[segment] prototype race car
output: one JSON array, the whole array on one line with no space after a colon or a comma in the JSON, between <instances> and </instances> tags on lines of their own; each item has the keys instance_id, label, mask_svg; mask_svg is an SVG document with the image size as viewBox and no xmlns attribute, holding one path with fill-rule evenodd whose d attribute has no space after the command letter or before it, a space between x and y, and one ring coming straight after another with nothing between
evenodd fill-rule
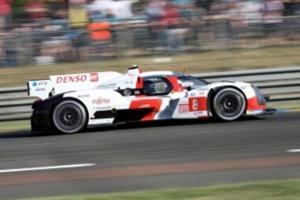
<instances>
[{"instance_id":1,"label":"prototype race car","mask_svg":"<svg viewBox=\"0 0 300 200\"><path fill-rule=\"evenodd\" d=\"M266 99L259 89L251 84L243 82L219 82L209 83L202 79L181 73L177 73L169 71L160 71L142 72L137 66L133 66L125 75L115 72L101 72L50 76L49 80L38 80L28 81L28 95L40 98L32 104L33 111L31 119L32 131L36 131L55 130L64 133L75 133L89 127L109 125L129 122L180 119L191 119L216 118L225 121L233 121L245 116L256 115L264 113L266 109Z\"/></svg>"}]
</instances>

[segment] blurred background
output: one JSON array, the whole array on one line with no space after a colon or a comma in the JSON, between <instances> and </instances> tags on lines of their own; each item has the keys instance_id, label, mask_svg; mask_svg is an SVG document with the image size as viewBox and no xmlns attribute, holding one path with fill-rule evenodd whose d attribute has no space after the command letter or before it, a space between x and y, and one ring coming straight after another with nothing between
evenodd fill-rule
<instances>
[{"instance_id":1,"label":"blurred background","mask_svg":"<svg viewBox=\"0 0 300 200\"><path fill-rule=\"evenodd\" d=\"M155 55L180 55L192 52L271 47L275 46L288 47L300 45L300 0L114 0L7 0L0 0L0 67L8 67L75 62L94 61L119 57L125 57Z\"/></svg>"},{"instance_id":2,"label":"blurred background","mask_svg":"<svg viewBox=\"0 0 300 200\"><path fill-rule=\"evenodd\" d=\"M1 169L55 165L89 162L96 162L99 172L95 169L77 174L73 171L52 172L48 174L22 173L11 175L0 174L0 199L61 195L77 193L117 192L130 190L172 187L200 186L247 181L283 179L300 177L299 137L300 83L300 0L0 0L0 161ZM234 123L209 123L171 124L164 126L129 127L72 135L35 135L30 133L30 120L32 102L37 99L28 97L26 82L31 79L48 79L49 75L98 71L125 71L134 64L138 64L144 70L171 70L192 73L204 72L200 76L210 81L229 80L241 80L253 83L271 98L268 107L278 109L279 114L265 119L241 121ZM208 189L216 197L207 199L259 199L300 199L300 181L271 185L273 186L255 185L247 191L243 185L234 192L230 186L227 195ZM147 198L125 198L112 196L104 199L156 199L196 199L195 193L171 192L168 198L160 198L150 193ZM107 171L119 174L129 171L140 173L149 170L155 174L138 177L131 176L118 178L114 175L109 178L104 168L115 167ZM175 173L183 167L175 163L198 162L199 171ZM170 163L170 173L157 174L155 170L162 162ZM145 168L125 168L131 165ZM54 177L51 182L47 182L47 177ZM95 172L103 175L94 177ZM214 73L205 73L211 71L222 71ZM166 172L166 164L161 168ZM261 69L243 71L251 68Z\"/></svg>"}]
</instances>

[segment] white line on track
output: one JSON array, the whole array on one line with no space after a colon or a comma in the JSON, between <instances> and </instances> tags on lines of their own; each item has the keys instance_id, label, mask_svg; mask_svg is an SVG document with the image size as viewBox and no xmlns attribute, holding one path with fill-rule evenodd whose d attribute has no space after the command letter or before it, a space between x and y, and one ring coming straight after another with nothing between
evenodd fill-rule
<instances>
[{"instance_id":1,"label":"white line on track","mask_svg":"<svg viewBox=\"0 0 300 200\"><path fill-rule=\"evenodd\" d=\"M286 151L289 153L300 153L300 149L290 149Z\"/></svg>"},{"instance_id":2,"label":"white line on track","mask_svg":"<svg viewBox=\"0 0 300 200\"><path fill-rule=\"evenodd\" d=\"M82 164L72 164L66 165L48 166L36 167L26 168L8 169L4 169L0 170L0 173L8 173L21 172L38 171L52 170L63 169L79 168L90 167L97 165L93 163L84 163Z\"/></svg>"}]
</instances>

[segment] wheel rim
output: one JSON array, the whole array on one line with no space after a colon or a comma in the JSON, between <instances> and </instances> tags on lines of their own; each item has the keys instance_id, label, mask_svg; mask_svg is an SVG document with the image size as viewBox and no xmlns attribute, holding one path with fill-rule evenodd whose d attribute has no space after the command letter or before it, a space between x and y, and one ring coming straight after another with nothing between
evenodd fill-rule
<instances>
[{"instance_id":1,"label":"wheel rim","mask_svg":"<svg viewBox=\"0 0 300 200\"><path fill-rule=\"evenodd\" d=\"M83 127L84 126L85 114L80 105L75 102L70 102L66 103L63 103L57 106L55 110L54 109L53 120L54 124L59 131L66 133L74 133L80 131Z\"/></svg>"},{"instance_id":2,"label":"wheel rim","mask_svg":"<svg viewBox=\"0 0 300 200\"><path fill-rule=\"evenodd\" d=\"M65 126L74 126L78 123L80 119L79 118L79 114L76 109L75 109L71 107L66 107L68 108L63 108L60 114L60 119L61 123Z\"/></svg>"},{"instance_id":3,"label":"wheel rim","mask_svg":"<svg viewBox=\"0 0 300 200\"><path fill-rule=\"evenodd\" d=\"M217 115L223 119L226 120L232 120L236 119L240 117L244 111L245 107L244 97L239 93L234 90L228 90L230 91L225 91L220 93L216 98L214 103Z\"/></svg>"}]
</instances>

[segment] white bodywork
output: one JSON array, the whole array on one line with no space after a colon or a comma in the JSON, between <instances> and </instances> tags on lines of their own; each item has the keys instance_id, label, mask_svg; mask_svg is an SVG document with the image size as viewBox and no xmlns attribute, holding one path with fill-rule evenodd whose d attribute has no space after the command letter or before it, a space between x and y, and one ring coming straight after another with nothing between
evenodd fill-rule
<instances>
[{"instance_id":1,"label":"white bodywork","mask_svg":"<svg viewBox=\"0 0 300 200\"><path fill-rule=\"evenodd\" d=\"M107 89L112 89L114 90L119 89L134 88L139 74L139 69L129 70L127 74L123 75L117 72L96 72L75 74L55 75L49 77L49 80L36 80L28 81L28 86L29 96L33 96L42 99L46 99L53 95L60 94L65 92L76 91L98 88Z\"/></svg>"},{"instance_id":2,"label":"white bodywork","mask_svg":"<svg viewBox=\"0 0 300 200\"><path fill-rule=\"evenodd\" d=\"M138 68L128 70L128 73L123 75L116 72L101 72L77 74L73 74L50 76L49 80L32 81L28 81L29 95L38 97L42 99L47 99L51 95L55 95L63 93L63 98L69 98L76 99L81 102L86 108L88 112L88 126L111 124L114 122L114 117L100 118L96 118L95 115L97 112L126 110L148 108L153 108L153 112L142 119L140 121L170 119L182 119L205 118L212 116L207 105L210 91L216 88L227 86L237 88L242 92L248 101L256 97L256 93L251 84L242 82L222 82L212 83L189 90L185 89L178 91L173 91L168 94L156 96L135 95L125 96L120 93L121 90L130 89L138 89L138 83L141 79L152 76L171 76L175 74L170 71L140 72ZM256 109L248 109L246 115L257 114L264 112L263 108Z\"/></svg>"}]
</instances>

